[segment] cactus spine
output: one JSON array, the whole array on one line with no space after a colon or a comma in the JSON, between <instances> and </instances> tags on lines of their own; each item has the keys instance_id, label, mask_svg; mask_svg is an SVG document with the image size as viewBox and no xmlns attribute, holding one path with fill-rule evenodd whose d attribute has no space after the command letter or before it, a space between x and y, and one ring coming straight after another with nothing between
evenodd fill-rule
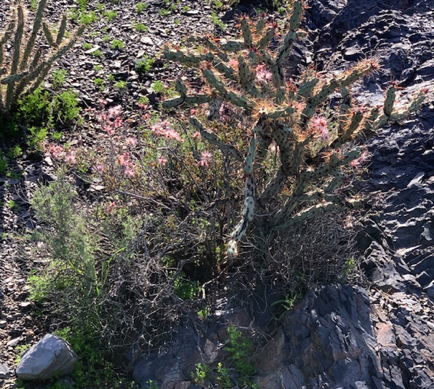
<instances>
[{"instance_id":1,"label":"cactus spine","mask_svg":"<svg viewBox=\"0 0 434 389\"><path fill-rule=\"evenodd\" d=\"M36 89L47 75L53 64L73 46L78 38L84 31L84 26L80 27L71 34L70 38L64 40L67 21L65 16L62 17L57 35L53 36L49 25L43 21L43 15L47 0L40 0L35 16L30 34L27 38L24 33L26 21L24 8L20 0L16 6L11 7L10 21L3 35L0 39L0 75L6 75L0 78L0 111L8 112L14 103L25 93L30 93ZM42 33L50 47L50 51L46 57L42 59L42 52L39 48L35 48L36 42L40 33ZM10 63L6 64L4 58L4 45L10 41L12 44L13 55Z\"/></svg>"},{"instance_id":2,"label":"cactus spine","mask_svg":"<svg viewBox=\"0 0 434 389\"><path fill-rule=\"evenodd\" d=\"M191 94L177 82L177 89L180 96L162 103L165 108L175 108L188 102L209 102L216 99L227 102L244 109L245 117L250 117L250 138L245 147L245 152L225 143L215 134L209 131L195 118L190 118L190 123L199 130L205 140L215 145L226 155L230 155L239 162L244 156L245 193L241 219L232 232L228 246L228 254L233 257L237 252L237 242L246 234L249 224L253 223L267 232L283 229L327 211L341 209L345 202L333 193L343 182L342 168L361 156L363 151L360 147L351 148L348 143L363 129L373 131L383 126L390 120L401 120L418 109L424 100L424 92L413 98L410 106L397 111L394 106L396 88L392 87L387 91L382 114L377 106L366 114L364 110L358 109L351 97L351 85L364 77L374 73L380 66L373 58L362 61L335 78L325 79L311 70L307 70L296 84L286 78L285 61L291 52L303 14L303 0L296 0L293 6L287 29L280 34L284 37L275 51L267 48L276 34L276 24L267 26L266 19L260 18L255 24L242 18L240 39L218 44L208 38L197 39L210 50L206 54L172 48L165 48L165 58L177 61L185 65L200 68L204 79L212 91L207 94ZM327 125L325 106L331 95L339 90L344 98L342 104L335 109L341 117L339 129ZM270 149L272 143L277 147L278 163L272 175L267 173L266 162L274 158ZM268 214L267 218L255 218L255 214Z\"/></svg>"}]
</instances>

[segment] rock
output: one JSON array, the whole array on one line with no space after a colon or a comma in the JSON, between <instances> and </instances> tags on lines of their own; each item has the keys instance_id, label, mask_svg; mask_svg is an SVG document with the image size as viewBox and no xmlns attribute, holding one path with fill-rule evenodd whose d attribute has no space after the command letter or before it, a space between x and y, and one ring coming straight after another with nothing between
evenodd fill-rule
<instances>
[{"instance_id":1,"label":"rock","mask_svg":"<svg viewBox=\"0 0 434 389\"><path fill-rule=\"evenodd\" d=\"M148 37L147 38L146 36L141 38L140 42L147 45L153 45L154 43L152 39Z\"/></svg>"},{"instance_id":2,"label":"rock","mask_svg":"<svg viewBox=\"0 0 434 389\"><path fill-rule=\"evenodd\" d=\"M349 388L352 383L359 381L364 381L372 385L372 377L381 377L375 352L375 340L372 333L372 325L369 314L369 301L366 291L359 289L354 289L350 286L327 286L315 292L308 292L304 300L292 311L287 313L283 322L283 331L286 337L285 346L285 359L295 365L298 376L288 373L287 381L300 381L302 377L308 382L321 376L327 371L327 377L322 377L323 383L327 383L331 387L338 387Z\"/></svg>"},{"instance_id":3,"label":"rock","mask_svg":"<svg viewBox=\"0 0 434 389\"><path fill-rule=\"evenodd\" d=\"M13 347L17 346L17 345L21 339L21 337L16 337L18 338L15 338L9 341L7 344L8 347Z\"/></svg>"},{"instance_id":4,"label":"rock","mask_svg":"<svg viewBox=\"0 0 434 389\"><path fill-rule=\"evenodd\" d=\"M430 282L424 289L429 296L434 299L434 280Z\"/></svg>"},{"instance_id":5,"label":"rock","mask_svg":"<svg viewBox=\"0 0 434 389\"><path fill-rule=\"evenodd\" d=\"M3 363L0 363L0 379L4 379L10 376L12 373L7 365Z\"/></svg>"},{"instance_id":6,"label":"rock","mask_svg":"<svg viewBox=\"0 0 434 389\"><path fill-rule=\"evenodd\" d=\"M77 355L66 341L56 335L46 334L43 339L29 349L22 357L18 365L16 372L18 378L25 380L43 380L48 379L56 375L62 375L71 373L77 360Z\"/></svg>"}]
</instances>

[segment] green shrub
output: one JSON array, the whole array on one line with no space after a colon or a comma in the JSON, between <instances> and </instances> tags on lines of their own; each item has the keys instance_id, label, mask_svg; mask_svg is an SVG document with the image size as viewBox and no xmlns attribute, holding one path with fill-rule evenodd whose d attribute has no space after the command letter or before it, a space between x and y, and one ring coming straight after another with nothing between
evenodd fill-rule
<instances>
[{"instance_id":1,"label":"green shrub","mask_svg":"<svg viewBox=\"0 0 434 389\"><path fill-rule=\"evenodd\" d=\"M116 39L112 41L111 46L112 49L121 49L125 48L125 43L120 40Z\"/></svg>"},{"instance_id":2,"label":"green shrub","mask_svg":"<svg viewBox=\"0 0 434 389\"><path fill-rule=\"evenodd\" d=\"M60 69L53 71L53 72L51 76L52 82L52 87L55 89L57 89L63 86L66 80L67 71L64 69Z\"/></svg>"},{"instance_id":3,"label":"green shrub","mask_svg":"<svg viewBox=\"0 0 434 389\"><path fill-rule=\"evenodd\" d=\"M110 11L105 11L103 14L106 18L108 22L110 22L115 18L117 17L117 12L112 10L108 10Z\"/></svg>"},{"instance_id":4,"label":"green shrub","mask_svg":"<svg viewBox=\"0 0 434 389\"><path fill-rule=\"evenodd\" d=\"M147 3L137 3L136 8L136 12L140 14L141 13L148 7Z\"/></svg>"},{"instance_id":5,"label":"green shrub","mask_svg":"<svg viewBox=\"0 0 434 389\"><path fill-rule=\"evenodd\" d=\"M155 93L163 93L165 89L163 82L159 80L157 80L151 85L152 89Z\"/></svg>"},{"instance_id":6,"label":"green shrub","mask_svg":"<svg viewBox=\"0 0 434 389\"><path fill-rule=\"evenodd\" d=\"M97 15L94 11L91 11L87 13L82 13L80 17L80 23L81 23L86 26L94 23L98 20L98 16Z\"/></svg>"},{"instance_id":7,"label":"green shrub","mask_svg":"<svg viewBox=\"0 0 434 389\"><path fill-rule=\"evenodd\" d=\"M142 23L138 23L134 25L134 29L135 27L136 31L141 32L146 32L148 31L148 27L144 24Z\"/></svg>"},{"instance_id":8,"label":"green shrub","mask_svg":"<svg viewBox=\"0 0 434 389\"><path fill-rule=\"evenodd\" d=\"M135 70L141 73L148 73L151 69L154 63L154 59L153 58L149 58L146 56L142 57L144 58L137 59L135 63Z\"/></svg>"},{"instance_id":9,"label":"green shrub","mask_svg":"<svg viewBox=\"0 0 434 389\"><path fill-rule=\"evenodd\" d=\"M55 122L70 122L78 118L80 110L78 104L77 95L71 90L67 91L62 91L59 95L55 95L53 99L52 112L53 117Z\"/></svg>"}]
</instances>

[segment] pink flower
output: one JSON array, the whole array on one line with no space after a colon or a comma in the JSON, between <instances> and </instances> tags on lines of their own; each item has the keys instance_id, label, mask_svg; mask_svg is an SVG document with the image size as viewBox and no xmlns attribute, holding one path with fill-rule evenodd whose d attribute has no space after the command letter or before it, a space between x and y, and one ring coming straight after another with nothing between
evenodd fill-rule
<instances>
[{"instance_id":1,"label":"pink flower","mask_svg":"<svg viewBox=\"0 0 434 389\"><path fill-rule=\"evenodd\" d=\"M151 131L155 134L159 136L163 136L169 139L174 139L178 141L178 142L182 142L182 138L181 137L177 131L173 129L167 121L164 121L160 123L157 123L151 127Z\"/></svg>"},{"instance_id":2,"label":"pink flower","mask_svg":"<svg viewBox=\"0 0 434 389\"><path fill-rule=\"evenodd\" d=\"M102 173L105 169L105 166L102 164L97 164L97 165L93 167L94 172L98 173Z\"/></svg>"},{"instance_id":3,"label":"pink flower","mask_svg":"<svg viewBox=\"0 0 434 389\"><path fill-rule=\"evenodd\" d=\"M164 156L160 156L158 159L158 163L163 166L168 162L166 158Z\"/></svg>"},{"instance_id":4,"label":"pink flower","mask_svg":"<svg viewBox=\"0 0 434 389\"><path fill-rule=\"evenodd\" d=\"M323 116L317 116L313 121L312 125L312 129L313 129L315 133L317 133L322 141L328 141L330 138L330 136L327 124L327 118Z\"/></svg>"},{"instance_id":5,"label":"pink flower","mask_svg":"<svg viewBox=\"0 0 434 389\"><path fill-rule=\"evenodd\" d=\"M107 100L100 98L98 100L99 105L102 107L106 105L107 104Z\"/></svg>"},{"instance_id":6,"label":"pink flower","mask_svg":"<svg viewBox=\"0 0 434 389\"><path fill-rule=\"evenodd\" d=\"M212 162L213 158L212 154L209 152L206 151L201 153L201 158L199 162L198 160L198 165L201 166L209 166L209 163Z\"/></svg>"},{"instance_id":7,"label":"pink flower","mask_svg":"<svg viewBox=\"0 0 434 389\"><path fill-rule=\"evenodd\" d=\"M182 142L182 139L178 132L173 129L169 129L165 131L164 136L168 139L174 139L179 142Z\"/></svg>"},{"instance_id":8,"label":"pink flower","mask_svg":"<svg viewBox=\"0 0 434 389\"><path fill-rule=\"evenodd\" d=\"M368 153L367 151L363 151L363 152L360 156L360 157L350 162L350 165L353 167L357 167L359 166L368 160Z\"/></svg>"},{"instance_id":9,"label":"pink flower","mask_svg":"<svg viewBox=\"0 0 434 389\"><path fill-rule=\"evenodd\" d=\"M65 158L65 162L69 164L75 164L76 162L76 155L75 151L70 151L66 153Z\"/></svg>"},{"instance_id":10,"label":"pink flower","mask_svg":"<svg viewBox=\"0 0 434 389\"><path fill-rule=\"evenodd\" d=\"M118 116L119 117L116 117L113 124L115 128L119 128L121 127L123 122L122 118Z\"/></svg>"},{"instance_id":11,"label":"pink flower","mask_svg":"<svg viewBox=\"0 0 434 389\"><path fill-rule=\"evenodd\" d=\"M113 119L114 118L118 117L121 114L122 110L121 106L119 104L118 106L112 107L108 109L109 117Z\"/></svg>"},{"instance_id":12,"label":"pink flower","mask_svg":"<svg viewBox=\"0 0 434 389\"><path fill-rule=\"evenodd\" d=\"M138 104L138 105L141 109L146 110L148 107L148 105L141 103Z\"/></svg>"},{"instance_id":13,"label":"pink flower","mask_svg":"<svg viewBox=\"0 0 434 389\"><path fill-rule=\"evenodd\" d=\"M128 166L130 162L129 161L129 154L127 153L121 154L123 155L118 156L118 161L121 166Z\"/></svg>"},{"instance_id":14,"label":"pink flower","mask_svg":"<svg viewBox=\"0 0 434 389\"><path fill-rule=\"evenodd\" d=\"M114 131L113 130L113 125L111 124L109 125L107 125L103 127L103 130L109 134L109 135L113 135Z\"/></svg>"},{"instance_id":15,"label":"pink flower","mask_svg":"<svg viewBox=\"0 0 434 389\"><path fill-rule=\"evenodd\" d=\"M238 68L238 64L239 64L238 60L234 58L233 58L228 62L228 66L232 68Z\"/></svg>"},{"instance_id":16,"label":"pink flower","mask_svg":"<svg viewBox=\"0 0 434 389\"><path fill-rule=\"evenodd\" d=\"M116 206L115 202L110 202L112 203L108 204L106 209L107 213L111 214Z\"/></svg>"},{"instance_id":17,"label":"pink flower","mask_svg":"<svg viewBox=\"0 0 434 389\"><path fill-rule=\"evenodd\" d=\"M194 108L190 110L190 115L194 116L197 115L198 110Z\"/></svg>"},{"instance_id":18,"label":"pink flower","mask_svg":"<svg viewBox=\"0 0 434 389\"><path fill-rule=\"evenodd\" d=\"M46 154L46 156L51 156L54 158L60 158L64 148L58 145L51 145L48 150Z\"/></svg>"},{"instance_id":19,"label":"pink flower","mask_svg":"<svg viewBox=\"0 0 434 389\"><path fill-rule=\"evenodd\" d=\"M135 174L134 170L131 167L127 166L126 166L124 171L124 175L128 177L133 177Z\"/></svg>"},{"instance_id":20,"label":"pink flower","mask_svg":"<svg viewBox=\"0 0 434 389\"><path fill-rule=\"evenodd\" d=\"M137 139L134 137L127 137L125 142L127 146L131 146L132 148L136 147L137 143Z\"/></svg>"},{"instance_id":21,"label":"pink flower","mask_svg":"<svg viewBox=\"0 0 434 389\"><path fill-rule=\"evenodd\" d=\"M193 133L192 137L195 138L200 138L201 136L200 132L196 131L197 132Z\"/></svg>"},{"instance_id":22,"label":"pink flower","mask_svg":"<svg viewBox=\"0 0 434 389\"><path fill-rule=\"evenodd\" d=\"M271 80L272 78L272 73L268 70L264 64L261 64L256 67L256 80L259 82L267 82Z\"/></svg>"},{"instance_id":23,"label":"pink flower","mask_svg":"<svg viewBox=\"0 0 434 389\"><path fill-rule=\"evenodd\" d=\"M103 112L99 113L96 117L98 122L106 122L108 119L107 115L104 113Z\"/></svg>"}]
</instances>

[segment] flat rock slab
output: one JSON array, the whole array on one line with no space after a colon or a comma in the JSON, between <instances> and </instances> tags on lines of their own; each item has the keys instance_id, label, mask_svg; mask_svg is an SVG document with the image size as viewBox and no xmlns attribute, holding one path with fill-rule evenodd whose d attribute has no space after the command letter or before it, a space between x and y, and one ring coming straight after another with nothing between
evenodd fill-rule
<instances>
[{"instance_id":1,"label":"flat rock slab","mask_svg":"<svg viewBox=\"0 0 434 389\"><path fill-rule=\"evenodd\" d=\"M29 349L22 357L16 371L17 377L24 380L43 380L48 379L56 375L62 375L72 373L77 358L76 354L65 340L55 335L46 334L43 339Z\"/></svg>"}]
</instances>

